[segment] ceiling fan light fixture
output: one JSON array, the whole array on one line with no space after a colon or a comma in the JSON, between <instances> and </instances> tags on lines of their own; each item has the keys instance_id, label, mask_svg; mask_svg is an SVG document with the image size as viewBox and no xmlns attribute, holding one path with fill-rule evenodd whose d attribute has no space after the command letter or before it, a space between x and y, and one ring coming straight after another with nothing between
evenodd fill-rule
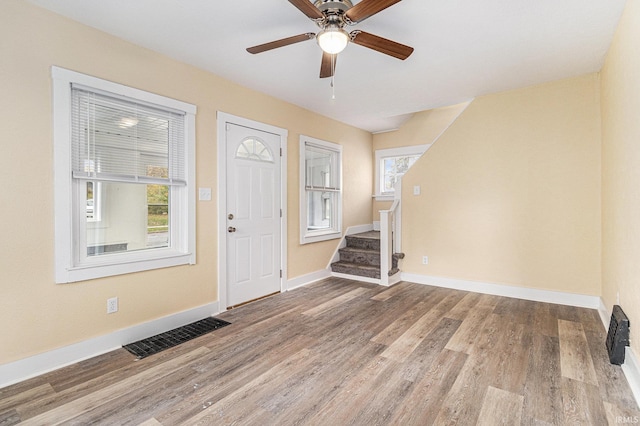
<instances>
[{"instance_id":1,"label":"ceiling fan light fixture","mask_svg":"<svg viewBox=\"0 0 640 426\"><path fill-rule=\"evenodd\" d=\"M322 50L330 54L337 54L343 51L346 47L350 39L349 34L343 29L336 25L330 25L318 33L317 37L317 41Z\"/></svg>"}]
</instances>

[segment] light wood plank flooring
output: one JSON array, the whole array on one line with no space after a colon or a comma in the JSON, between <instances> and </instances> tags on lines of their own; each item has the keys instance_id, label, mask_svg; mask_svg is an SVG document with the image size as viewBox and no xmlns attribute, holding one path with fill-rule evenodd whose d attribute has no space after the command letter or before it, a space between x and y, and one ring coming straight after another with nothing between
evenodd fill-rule
<instances>
[{"instance_id":1,"label":"light wood plank flooring","mask_svg":"<svg viewBox=\"0 0 640 426\"><path fill-rule=\"evenodd\" d=\"M620 368L609 364L605 348L605 332L597 311L445 289L402 282L389 288L332 278L293 291L264 299L218 315L233 324L138 362L124 348L0 390L0 425L26 424L209 425L428 425L432 424L487 425L509 425L620 424L621 417L640 419L638 408Z\"/></svg>"}]
</instances>

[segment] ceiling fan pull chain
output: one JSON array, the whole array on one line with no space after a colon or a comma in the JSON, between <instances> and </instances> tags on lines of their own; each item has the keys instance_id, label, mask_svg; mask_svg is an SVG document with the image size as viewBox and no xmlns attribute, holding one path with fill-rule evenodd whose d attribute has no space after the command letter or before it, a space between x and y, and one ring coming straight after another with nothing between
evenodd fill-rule
<instances>
[{"instance_id":1,"label":"ceiling fan pull chain","mask_svg":"<svg viewBox=\"0 0 640 426\"><path fill-rule=\"evenodd\" d=\"M334 77L332 76L331 86L332 90L332 100L335 100L335 92Z\"/></svg>"},{"instance_id":2,"label":"ceiling fan pull chain","mask_svg":"<svg viewBox=\"0 0 640 426\"><path fill-rule=\"evenodd\" d=\"M332 96L332 100L335 100L335 72L332 72L331 80ZM335 60L337 55L332 55L331 58L331 64L332 70L336 71L335 70Z\"/></svg>"}]
</instances>

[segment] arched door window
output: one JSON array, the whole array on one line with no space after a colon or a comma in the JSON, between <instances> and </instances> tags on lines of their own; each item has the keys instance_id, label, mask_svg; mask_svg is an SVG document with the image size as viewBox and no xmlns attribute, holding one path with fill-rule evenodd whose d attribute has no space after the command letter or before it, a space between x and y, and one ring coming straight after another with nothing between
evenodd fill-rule
<instances>
[{"instance_id":1,"label":"arched door window","mask_svg":"<svg viewBox=\"0 0 640 426\"><path fill-rule=\"evenodd\" d=\"M246 159L256 161L269 162L274 163L273 155L268 147L263 142L256 138L247 138L241 142L236 151L235 158Z\"/></svg>"}]
</instances>

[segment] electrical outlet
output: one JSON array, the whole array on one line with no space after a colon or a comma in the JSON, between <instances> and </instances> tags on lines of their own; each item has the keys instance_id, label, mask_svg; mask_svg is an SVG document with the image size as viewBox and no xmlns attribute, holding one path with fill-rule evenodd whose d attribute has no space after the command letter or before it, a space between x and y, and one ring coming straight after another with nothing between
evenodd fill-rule
<instances>
[{"instance_id":1,"label":"electrical outlet","mask_svg":"<svg viewBox=\"0 0 640 426\"><path fill-rule=\"evenodd\" d=\"M422 264L427 265L428 263L428 256L423 256L422 259Z\"/></svg>"},{"instance_id":2,"label":"electrical outlet","mask_svg":"<svg viewBox=\"0 0 640 426\"><path fill-rule=\"evenodd\" d=\"M117 312L118 310L118 298L116 297L112 297L114 298L109 298L107 301L107 312L108 314Z\"/></svg>"}]
</instances>

